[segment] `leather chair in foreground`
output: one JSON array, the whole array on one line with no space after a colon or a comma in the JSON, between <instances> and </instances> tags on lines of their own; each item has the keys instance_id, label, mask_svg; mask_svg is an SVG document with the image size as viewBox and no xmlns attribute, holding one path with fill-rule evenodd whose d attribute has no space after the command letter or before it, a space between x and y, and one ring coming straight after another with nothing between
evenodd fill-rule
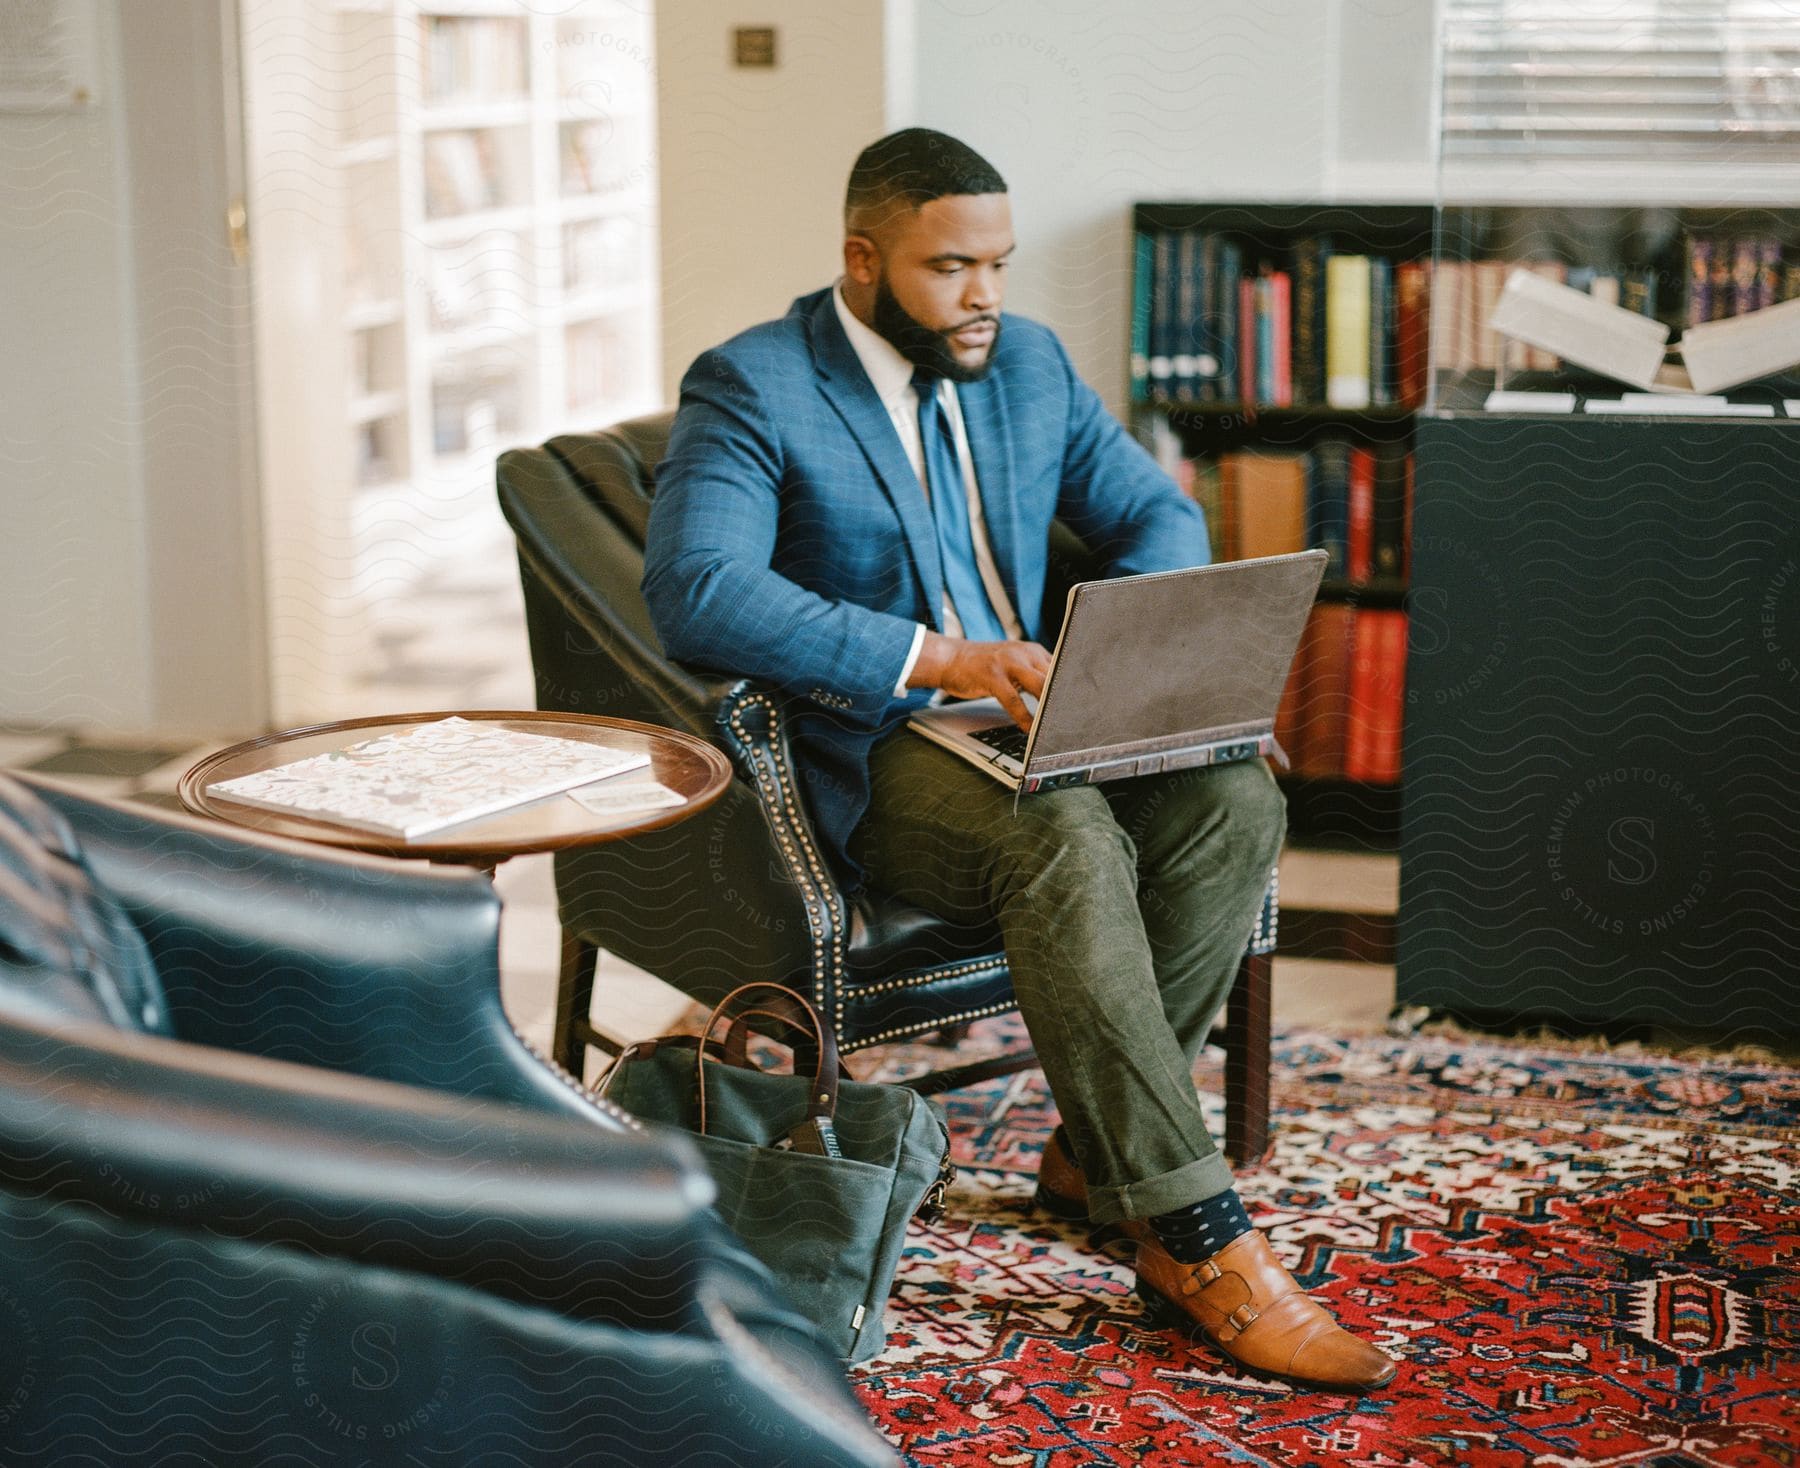
<instances>
[{"instance_id":1,"label":"leather chair in foreground","mask_svg":"<svg viewBox=\"0 0 1800 1468\"><path fill-rule=\"evenodd\" d=\"M517 542L539 708L620 716L679 727L720 744L732 758L738 779L707 815L632 841L558 854L554 863L565 946L552 1051L563 1066L580 1075L586 1046L601 1043L589 1020L596 948L605 948L705 1003L754 978L801 988L834 1026L842 1053L949 1029L1015 1008L999 932L971 931L877 890L848 898L825 863L802 800L789 751L782 698L746 681L695 674L664 657L640 591L644 544L657 466L666 451L673 414L661 412L596 433L556 437L541 448L509 451L498 460L498 495ZM1259 1159L1268 1148L1270 956L1275 948L1277 888L1274 874L1227 1007L1226 1151L1239 1161ZM916 1078L920 1090L940 1091L1035 1065L1029 1049ZM1059 625L1065 593L1090 558L1078 539L1058 526L1046 605Z\"/></svg>"},{"instance_id":2,"label":"leather chair in foreground","mask_svg":"<svg viewBox=\"0 0 1800 1468\"><path fill-rule=\"evenodd\" d=\"M835 1363L709 1209L713 1188L685 1142L649 1136L623 1113L590 1100L519 1040L499 1006L497 896L481 876L311 850L0 777L0 1461L10 1465L256 1464L878 1464L892 1456L859 1413Z\"/></svg>"}]
</instances>

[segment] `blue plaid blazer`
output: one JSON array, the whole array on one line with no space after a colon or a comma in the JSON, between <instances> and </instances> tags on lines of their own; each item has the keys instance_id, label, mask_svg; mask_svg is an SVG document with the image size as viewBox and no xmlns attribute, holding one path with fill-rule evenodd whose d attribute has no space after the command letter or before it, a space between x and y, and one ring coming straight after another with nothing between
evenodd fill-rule
<instances>
[{"instance_id":1,"label":"blue plaid blazer","mask_svg":"<svg viewBox=\"0 0 1800 1468\"><path fill-rule=\"evenodd\" d=\"M868 752L873 742L928 699L926 690L893 696L917 622L937 629L944 595L932 514L894 428L838 320L829 289L796 299L785 318L755 327L699 357L687 372L649 523L643 592L668 656L716 672L750 677L785 690L794 755L820 841L853 883L860 876L847 854L848 838L869 803ZM1040 641L1051 520L1059 518L1105 559L1110 575L1172 570L1208 561L1204 516L1107 412L1049 328L1009 313L984 380L957 386L994 557L1028 636Z\"/></svg>"}]
</instances>

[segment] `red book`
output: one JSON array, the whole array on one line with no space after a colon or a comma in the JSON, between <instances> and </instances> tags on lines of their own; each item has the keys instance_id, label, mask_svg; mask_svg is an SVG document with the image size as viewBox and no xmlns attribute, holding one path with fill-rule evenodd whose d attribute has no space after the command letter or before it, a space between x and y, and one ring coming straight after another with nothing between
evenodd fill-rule
<instances>
[{"instance_id":1,"label":"red book","mask_svg":"<svg viewBox=\"0 0 1800 1468\"><path fill-rule=\"evenodd\" d=\"M1239 401L1247 405L1256 402L1256 320L1255 279L1247 274L1239 280L1239 306L1238 321Z\"/></svg>"},{"instance_id":2,"label":"red book","mask_svg":"<svg viewBox=\"0 0 1800 1468\"><path fill-rule=\"evenodd\" d=\"M1376 763L1374 741L1379 697L1377 687L1381 665L1381 620L1387 613L1363 611L1355 617L1351 639L1350 669L1348 686L1343 774L1353 780L1367 781L1375 779Z\"/></svg>"},{"instance_id":3,"label":"red book","mask_svg":"<svg viewBox=\"0 0 1800 1468\"><path fill-rule=\"evenodd\" d=\"M1409 453L1406 457L1404 467L1404 496L1402 560L1400 575L1410 580L1413 536L1414 490L1414 456Z\"/></svg>"},{"instance_id":4,"label":"red book","mask_svg":"<svg viewBox=\"0 0 1800 1468\"><path fill-rule=\"evenodd\" d=\"M1305 775L1330 777L1343 775L1349 715L1349 684L1356 613L1343 603L1326 603L1314 608L1303 643L1300 665L1301 684L1298 698L1301 721L1295 763L1297 771Z\"/></svg>"},{"instance_id":5,"label":"red book","mask_svg":"<svg viewBox=\"0 0 1800 1468\"><path fill-rule=\"evenodd\" d=\"M1429 333L1429 266L1423 260L1399 263L1395 272L1396 317L1395 334L1397 402L1410 406L1424 402L1427 390Z\"/></svg>"},{"instance_id":6,"label":"red book","mask_svg":"<svg viewBox=\"0 0 1800 1468\"><path fill-rule=\"evenodd\" d=\"M1310 688L1308 664L1318 643L1319 621L1316 608L1301 636L1274 722L1274 736L1295 770L1302 769L1306 760L1307 705Z\"/></svg>"},{"instance_id":7,"label":"red book","mask_svg":"<svg viewBox=\"0 0 1800 1468\"><path fill-rule=\"evenodd\" d=\"M1348 518L1346 542L1346 576L1352 583L1366 583L1372 574L1375 500L1375 463L1372 451L1357 446L1350 451L1348 473Z\"/></svg>"},{"instance_id":8,"label":"red book","mask_svg":"<svg viewBox=\"0 0 1800 1468\"><path fill-rule=\"evenodd\" d=\"M1270 278L1272 329L1274 348L1273 370L1275 406L1290 406L1292 402L1291 358L1291 277L1285 272L1277 271Z\"/></svg>"},{"instance_id":9,"label":"red book","mask_svg":"<svg viewBox=\"0 0 1800 1468\"><path fill-rule=\"evenodd\" d=\"M1406 614L1400 611L1379 612L1375 651L1377 664L1373 694L1374 700L1369 738L1370 772L1367 778L1382 783L1398 783L1401 773L1401 741L1404 712L1405 664L1407 632Z\"/></svg>"}]
</instances>

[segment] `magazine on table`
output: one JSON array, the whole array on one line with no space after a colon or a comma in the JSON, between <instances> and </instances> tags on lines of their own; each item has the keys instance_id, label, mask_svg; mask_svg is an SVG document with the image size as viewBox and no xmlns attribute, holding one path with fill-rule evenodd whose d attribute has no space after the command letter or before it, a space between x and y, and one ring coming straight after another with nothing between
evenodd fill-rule
<instances>
[{"instance_id":1,"label":"magazine on table","mask_svg":"<svg viewBox=\"0 0 1800 1468\"><path fill-rule=\"evenodd\" d=\"M403 732L384 734L349 747L210 785L210 795L278 813L292 814L409 840L649 765L649 756L570 739L520 732L489 722L450 717Z\"/></svg>"}]
</instances>

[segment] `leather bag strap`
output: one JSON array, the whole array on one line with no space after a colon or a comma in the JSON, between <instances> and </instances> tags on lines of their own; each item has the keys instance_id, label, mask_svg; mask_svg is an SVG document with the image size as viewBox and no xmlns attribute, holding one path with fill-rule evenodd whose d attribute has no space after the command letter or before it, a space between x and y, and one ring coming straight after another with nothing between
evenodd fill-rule
<instances>
[{"instance_id":1,"label":"leather bag strap","mask_svg":"<svg viewBox=\"0 0 1800 1468\"><path fill-rule=\"evenodd\" d=\"M605 1098L619 1070L628 1059L651 1053L658 1042L652 1041L646 1043L634 1043L627 1045L609 1062L588 1087L590 1094L598 1098Z\"/></svg>"},{"instance_id":2,"label":"leather bag strap","mask_svg":"<svg viewBox=\"0 0 1800 1468\"><path fill-rule=\"evenodd\" d=\"M741 1012L733 1019L724 1036L720 1052L721 1057L726 1063L743 1068L758 1068L748 1055L748 1040L754 1034L761 1034L792 1047L795 1073L818 1068L817 1045L810 1026L791 1009L760 1005ZM840 1074L848 1075L840 1060ZM758 1024L758 1019L769 1023Z\"/></svg>"},{"instance_id":3,"label":"leather bag strap","mask_svg":"<svg viewBox=\"0 0 1800 1468\"><path fill-rule=\"evenodd\" d=\"M808 1100L808 1115L830 1121L835 1117L840 1069L834 1034L821 1021L812 1006L798 992L773 982L759 981L739 986L721 999L709 1017L695 1060L699 1103L699 1133L706 1135L707 1115L705 1056L720 1018L734 1019L762 1014L810 1031L815 1044L816 1064ZM725 1042L728 1061L732 1050L730 1032ZM734 1024L733 1031L743 1027Z\"/></svg>"}]
</instances>

